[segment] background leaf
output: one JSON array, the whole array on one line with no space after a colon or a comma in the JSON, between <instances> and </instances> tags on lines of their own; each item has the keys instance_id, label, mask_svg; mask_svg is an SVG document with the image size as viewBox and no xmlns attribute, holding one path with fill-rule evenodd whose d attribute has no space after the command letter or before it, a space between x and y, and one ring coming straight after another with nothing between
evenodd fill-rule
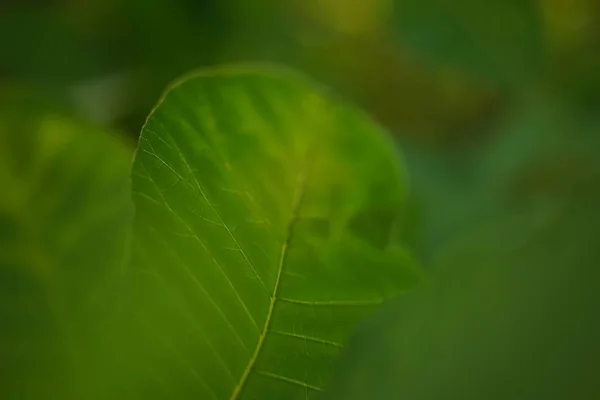
<instances>
[{"instance_id":1,"label":"background leaf","mask_svg":"<svg viewBox=\"0 0 600 400\"><path fill-rule=\"evenodd\" d=\"M415 52L427 58L435 64L451 66L499 84L512 86L528 82L542 71L544 56L544 42L541 10L537 1L529 0L492 0L488 1L468 0L451 1L445 0L396 0L395 5L395 13L400 39Z\"/></svg>"},{"instance_id":2,"label":"background leaf","mask_svg":"<svg viewBox=\"0 0 600 400\"><path fill-rule=\"evenodd\" d=\"M594 194L544 207L537 206L532 212L505 216L504 220L473 232L439 257L431 283L419 291L399 300L362 328L339 365L339 374L330 394L331 399L375 399L408 398L417 400L447 398L504 399L508 398L545 399L596 398L600 391L594 371L600 348L597 339L600 335L597 310L600 305L600 273L597 267L600 257L597 241L600 230L600 214L597 209L598 191Z\"/></svg>"},{"instance_id":3,"label":"background leaf","mask_svg":"<svg viewBox=\"0 0 600 400\"><path fill-rule=\"evenodd\" d=\"M324 96L307 80L278 69L247 67L199 73L175 83L154 110L143 129L133 169L133 194L137 209L127 302L133 305L123 363L128 363L126 398L221 399L314 398L326 384L331 364L354 326L386 299L414 286L419 274L401 239L406 196L406 179L389 138L363 114L345 103Z\"/></svg>"},{"instance_id":4,"label":"background leaf","mask_svg":"<svg viewBox=\"0 0 600 400\"><path fill-rule=\"evenodd\" d=\"M414 247L425 265L432 266L431 260L466 234L483 225L504 219L508 215L569 198L579 197L593 190L600 176L600 166L596 155L600 145L600 138L594 118L583 110L574 102L557 95L531 93L506 109L502 118L497 118L487 126L481 138L465 140L454 139L449 143L433 143L403 142L402 147L411 178L411 200L416 206L414 213L418 222Z\"/></svg>"},{"instance_id":5,"label":"background leaf","mask_svg":"<svg viewBox=\"0 0 600 400\"><path fill-rule=\"evenodd\" d=\"M32 97L26 91L13 90L3 92L0 104L0 250L0 394L3 399L72 399L91 398L102 385L97 376L104 366L100 356L105 349L104 332L110 298L109 283L121 266L125 253L126 239L132 216L128 174L130 154L115 137L70 115L63 109Z\"/></svg>"}]
</instances>

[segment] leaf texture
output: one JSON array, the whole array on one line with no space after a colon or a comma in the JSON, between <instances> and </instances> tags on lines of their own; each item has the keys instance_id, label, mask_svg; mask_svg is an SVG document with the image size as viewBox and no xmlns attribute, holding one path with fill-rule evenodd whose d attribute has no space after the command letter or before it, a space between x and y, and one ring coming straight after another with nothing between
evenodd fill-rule
<instances>
[{"instance_id":1,"label":"leaf texture","mask_svg":"<svg viewBox=\"0 0 600 400\"><path fill-rule=\"evenodd\" d=\"M131 316L127 353L128 377L144 388L139 398L202 399L311 399L324 389L332 365L352 329L386 299L412 287L420 276L400 239L407 190L406 179L393 146L379 127L357 109L322 94L311 82L283 69L250 67L224 68L190 75L172 86L149 117L142 131L132 173L133 196L137 211L134 227L133 250L128 287Z\"/></svg>"}]
</instances>

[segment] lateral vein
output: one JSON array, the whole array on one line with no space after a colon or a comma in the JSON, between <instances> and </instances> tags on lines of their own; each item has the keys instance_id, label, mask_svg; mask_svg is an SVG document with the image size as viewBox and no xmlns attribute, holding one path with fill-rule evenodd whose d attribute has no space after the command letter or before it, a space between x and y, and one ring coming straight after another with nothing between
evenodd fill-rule
<instances>
[{"instance_id":1,"label":"lateral vein","mask_svg":"<svg viewBox=\"0 0 600 400\"><path fill-rule=\"evenodd\" d=\"M264 326L260 334L258 342L255 350L238 384L235 388L229 400L238 400L247 379L254 366L264 344L265 338L268 332L276 301L283 268L286 260L288 248L290 244L294 224L297 219L300 206L304 191L306 176L303 170L297 176L296 188L287 229L287 234L284 242L282 246L277 275L273 292L271 296L267 315Z\"/></svg>"},{"instance_id":2,"label":"lateral vein","mask_svg":"<svg viewBox=\"0 0 600 400\"><path fill-rule=\"evenodd\" d=\"M323 391L323 389L317 386L312 385L302 381L291 378L290 378L277 374L266 371L258 370L257 373L269 377L276 379L293 384L309 389L311 389L317 391Z\"/></svg>"}]
</instances>

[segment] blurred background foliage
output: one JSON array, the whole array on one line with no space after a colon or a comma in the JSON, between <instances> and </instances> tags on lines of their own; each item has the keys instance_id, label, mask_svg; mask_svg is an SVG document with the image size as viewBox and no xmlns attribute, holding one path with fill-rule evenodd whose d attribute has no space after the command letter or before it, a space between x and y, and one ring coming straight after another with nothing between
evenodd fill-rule
<instances>
[{"instance_id":1,"label":"blurred background foliage","mask_svg":"<svg viewBox=\"0 0 600 400\"><path fill-rule=\"evenodd\" d=\"M0 86L28 88L31 93L70 103L77 112L98 123L128 133L132 146L146 115L170 81L191 69L241 61L277 62L302 70L363 107L395 134L411 171L417 223L413 239L425 254L477 220L502 214L511 202L570 189L596 173L599 166L591 146L597 144L600 102L600 3L594 0L293 0L286 1L198 0L7 0L0 5Z\"/></svg>"},{"instance_id":2,"label":"blurred background foliage","mask_svg":"<svg viewBox=\"0 0 600 400\"><path fill-rule=\"evenodd\" d=\"M365 108L394 135L410 173L413 205L406 221L406 239L415 248L425 267L436 268L440 256L456 249L488 227L515 216L555 207L566 216L584 199L596 198L600 191L600 4L597 0L197 0L4 0L0 5L0 90L4 93L0 113L18 103L26 107L61 104L79 117L106 129L120 132L132 149L145 117L170 81L192 69L226 63L255 61L284 64L306 73ZM512 264L514 257L503 245L528 227L527 217L512 224L509 232L492 230L466 251L465 264L475 265L497 256ZM579 267L589 266L594 256L591 230L568 226L572 241L564 248L591 254ZM537 266L551 261L536 249L552 250L566 238L539 241L537 248L521 250ZM593 203L589 212L576 221L582 225L599 223ZM44 101L23 101L23 94ZM486 242L486 251L478 252L481 242ZM579 249L578 234L586 247ZM546 229L561 231L560 224ZM20 93L12 102L9 93Z\"/></svg>"},{"instance_id":3,"label":"blurred background foliage","mask_svg":"<svg viewBox=\"0 0 600 400\"><path fill-rule=\"evenodd\" d=\"M466 399L520 399L535 400L596 399L600 393L595 365L600 355L600 324L598 320L600 271L598 267L600 224L599 196L595 195L537 208L526 213L506 214L503 220L483 227L447 249L435 262L436 275L419 289L386 304L376 316L361 327L343 356L326 399L367 400L409 399L413 400Z\"/></svg>"},{"instance_id":4,"label":"blurred background foliage","mask_svg":"<svg viewBox=\"0 0 600 400\"><path fill-rule=\"evenodd\" d=\"M124 125L135 133L151 106L169 81L193 68L240 61L270 61L288 64L314 76L367 108L394 131L438 140L449 135L455 140L457 132L482 131L481 125L505 110L512 92L546 91L592 103L598 87L599 6L594 0L464 0L456 2L441 0L292 0L288 1L256 0L251 2L238 0L208 1L184 0L94 0L78 1L56 0L8 0L0 8L0 35L4 42L0 61L3 82L18 82L51 91L56 95L70 97L92 116L106 123Z\"/></svg>"}]
</instances>

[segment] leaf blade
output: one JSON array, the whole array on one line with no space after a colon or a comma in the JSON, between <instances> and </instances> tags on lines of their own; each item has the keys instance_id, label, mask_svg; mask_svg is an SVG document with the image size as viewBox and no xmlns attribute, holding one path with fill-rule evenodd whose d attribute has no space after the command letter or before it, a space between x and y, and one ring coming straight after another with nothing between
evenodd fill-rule
<instances>
[{"instance_id":1,"label":"leaf blade","mask_svg":"<svg viewBox=\"0 0 600 400\"><path fill-rule=\"evenodd\" d=\"M416 274L403 245L395 240L392 227L403 207L407 191L397 157L384 135L370 120L353 108L325 97L304 79L286 72L261 71L257 68L242 68L192 76L175 85L163 98L145 125L133 169L134 200L138 209L134 239L139 247L153 252L145 261L134 254L133 269L153 268L180 300L172 319L184 329L194 318L206 342L202 344L163 325L161 329L177 340L178 349L198 356L210 354L208 347L215 348L210 361L188 361L208 385L203 389L185 377L177 398L200 394L220 399L260 397L279 384L279 396L312 396L322 388L331 363L345 337L356 323L376 306L371 304L347 307L334 302L369 302L391 296L414 283ZM388 216L383 234L373 238L359 237L367 216L382 214ZM168 266L178 263L188 265L187 279L194 275L214 301L198 298L198 289L193 289L182 272ZM161 291L143 286L138 300ZM227 327L225 317L239 334L238 344ZM281 361L287 353L294 358L293 364ZM165 375L165 366L155 365L161 375ZM148 309L162 308L158 300ZM223 310L219 317L215 304ZM151 357L161 357L159 349Z\"/></svg>"}]
</instances>

